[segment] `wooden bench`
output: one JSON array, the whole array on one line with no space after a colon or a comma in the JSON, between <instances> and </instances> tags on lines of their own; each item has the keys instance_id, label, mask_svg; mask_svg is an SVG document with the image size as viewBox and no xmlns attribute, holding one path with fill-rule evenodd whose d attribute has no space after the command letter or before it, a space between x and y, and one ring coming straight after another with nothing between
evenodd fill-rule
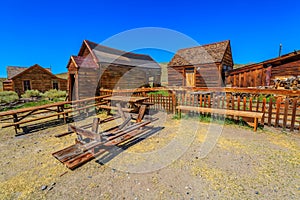
<instances>
[{"instance_id":1,"label":"wooden bench","mask_svg":"<svg viewBox=\"0 0 300 200\"><path fill-rule=\"evenodd\" d=\"M18 134L17 130L21 128L20 125L28 123L58 116L58 117L62 115L65 123L67 122L68 114L75 113L73 112L79 111L86 110L92 107L98 107L102 105L108 103L106 102L98 102L100 103L96 103L82 107L78 107L74 109L63 109L62 106L64 105L60 105L60 103L50 105L46 105L42 106L16 110L9 111L6 113L1 114L4 116L11 115L13 115L13 123L9 123L2 125L1 129L2 128L5 128L13 126L15 127L15 132L17 136ZM43 116L37 116L34 118L24 120L26 117L31 116L34 112L44 108L52 107L54 106L58 106L62 107L55 112L57 113L49 113L54 111L56 110L49 110L48 113L50 114ZM18 117L17 114L21 114L26 112L30 112L22 117Z\"/></svg>"},{"instance_id":2,"label":"wooden bench","mask_svg":"<svg viewBox=\"0 0 300 200\"><path fill-rule=\"evenodd\" d=\"M178 112L180 119L181 117L181 111L190 111L208 113L212 113L224 115L229 115L242 117L253 118L254 120L254 125L253 123L254 129L255 132L257 129L258 123L258 119L260 119L263 117L263 113L246 111L231 110L221 109L211 108L203 107L185 106L179 105L181 106L177 106L176 109Z\"/></svg>"}]
</instances>

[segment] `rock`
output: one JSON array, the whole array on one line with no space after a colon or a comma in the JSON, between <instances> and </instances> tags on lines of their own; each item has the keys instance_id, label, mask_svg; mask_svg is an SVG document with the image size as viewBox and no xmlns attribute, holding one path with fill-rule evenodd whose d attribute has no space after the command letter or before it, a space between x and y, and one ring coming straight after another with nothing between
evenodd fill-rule
<instances>
[{"instance_id":1,"label":"rock","mask_svg":"<svg viewBox=\"0 0 300 200\"><path fill-rule=\"evenodd\" d=\"M46 184L45 186L44 184L41 188L42 191L46 190L47 188Z\"/></svg>"},{"instance_id":2,"label":"rock","mask_svg":"<svg viewBox=\"0 0 300 200\"><path fill-rule=\"evenodd\" d=\"M92 178L92 176L88 176L88 178Z\"/></svg>"},{"instance_id":3,"label":"rock","mask_svg":"<svg viewBox=\"0 0 300 200\"><path fill-rule=\"evenodd\" d=\"M148 189L147 187L147 191L150 191L149 187Z\"/></svg>"}]
</instances>

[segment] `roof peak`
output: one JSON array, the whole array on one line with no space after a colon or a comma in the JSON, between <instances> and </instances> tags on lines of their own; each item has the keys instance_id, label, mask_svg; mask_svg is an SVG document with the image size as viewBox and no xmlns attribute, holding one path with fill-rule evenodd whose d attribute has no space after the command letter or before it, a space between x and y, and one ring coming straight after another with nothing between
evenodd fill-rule
<instances>
[{"instance_id":1,"label":"roof peak","mask_svg":"<svg viewBox=\"0 0 300 200\"><path fill-rule=\"evenodd\" d=\"M84 42L92 44L96 46L102 47L107 49L110 50L122 53L121 55L124 54L131 54L137 56L142 56L140 57L145 56L150 57L149 55L145 54L140 54L127 51L114 48L100 44L98 44L94 42L88 40L84 40Z\"/></svg>"},{"instance_id":2,"label":"roof peak","mask_svg":"<svg viewBox=\"0 0 300 200\"><path fill-rule=\"evenodd\" d=\"M205 47L214 45L219 44L226 43L230 43L230 40L225 40L221 41L212 43L205 44L197 46L190 47L179 49L178 51L191 49L196 48Z\"/></svg>"}]
</instances>

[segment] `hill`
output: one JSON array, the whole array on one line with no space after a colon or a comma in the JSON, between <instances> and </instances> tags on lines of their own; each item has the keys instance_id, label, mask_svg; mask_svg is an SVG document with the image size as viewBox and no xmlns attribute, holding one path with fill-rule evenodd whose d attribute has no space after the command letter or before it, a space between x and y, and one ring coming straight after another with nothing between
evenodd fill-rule
<instances>
[{"instance_id":1,"label":"hill","mask_svg":"<svg viewBox=\"0 0 300 200\"><path fill-rule=\"evenodd\" d=\"M59 78L66 79L68 78L68 73L66 72L64 73L60 73L55 75Z\"/></svg>"}]
</instances>

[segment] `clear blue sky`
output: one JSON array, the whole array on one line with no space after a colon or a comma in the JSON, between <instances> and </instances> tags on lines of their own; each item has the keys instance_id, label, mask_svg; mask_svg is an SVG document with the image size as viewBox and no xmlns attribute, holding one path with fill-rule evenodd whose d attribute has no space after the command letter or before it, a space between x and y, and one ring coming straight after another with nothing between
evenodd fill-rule
<instances>
[{"instance_id":1,"label":"clear blue sky","mask_svg":"<svg viewBox=\"0 0 300 200\"><path fill-rule=\"evenodd\" d=\"M230 39L235 63L245 63L261 61L278 55L279 43L283 44L283 53L300 49L300 13L300 1L293 0L277 1L250 0L204 1L176 1L147 1L139 0L117 1L87 0L83 1L33 0L1 1L0 8L0 40L1 44L0 49L0 77L6 77L6 66L30 66L37 63L44 67L52 66L53 73L65 72L67 63L70 56L78 53L82 40L87 39L99 43L112 36L126 30L143 27L162 27L178 31L194 39L199 43L203 44ZM153 57L160 62L170 60L171 55L160 55L154 52Z\"/></svg>"}]
</instances>

